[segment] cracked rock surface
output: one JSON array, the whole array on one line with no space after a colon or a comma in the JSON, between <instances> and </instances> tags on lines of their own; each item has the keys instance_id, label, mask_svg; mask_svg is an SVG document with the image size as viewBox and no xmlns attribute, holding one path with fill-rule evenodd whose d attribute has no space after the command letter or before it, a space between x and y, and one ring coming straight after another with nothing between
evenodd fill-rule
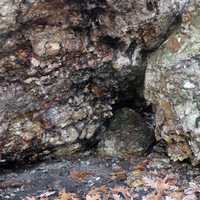
<instances>
[{"instance_id":1,"label":"cracked rock surface","mask_svg":"<svg viewBox=\"0 0 200 200\"><path fill-rule=\"evenodd\" d=\"M200 188L199 190L200 173L199 168L192 167L190 164L182 163L174 163L167 157L159 152L158 153L154 152L146 157L141 156L139 157L132 157L128 159L121 159L101 157L95 155L85 156L68 160L45 162L32 166L33 167L27 166L20 169L10 170L3 170L0 174L0 200L25 200L32 197L32 199L37 200L47 199L50 200L60 200L59 193L65 190L67 194L75 193L77 197L76 199L89 199L90 196L100 199L107 199L108 193L111 200L115 198L139 200L150 199L154 200L158 199L183 200L199 200ZM129 196L126 198L124 197L126 194Z\"/></svg>"},{"instance_id":2,"label":"cracked rock surface","mask_svg":"<svg viewBox=\"0 0 200 200\"><path fill-rule=\"evenodd\" d=\"M105 121L112 116L112 105L124 100L142 98L142 94L146 59L143 52L151 50L159 46L178 22L183 9L188 2L184 0L180 1L163 0L157 1L111 0L14 0L1 0L0 5L0 107L0 163L24 160L34 160L55 150L62 154L71 154L94 145L95 139Z\"/></svg>"},{"instance_id":3,"label":"cracked rock surface","mask_svg":"<svg viewBox=\"0 0 200 200\"><path fill-rule=\"evenodd\" d=\"M137 113L131 109L129 108L123 108L115 112L113 119L111 119L108 128L103 135L98 147L98 151L103 155L115 156L124 157L132 155L144 155L150 147L154 142L154 134L153 130L149 128L142 117Z\"/></svg>"},{"instance_id":4,"label":"cracked rock surface","mask_svg":"<svg viewBox=\"0 0 200 200\"><path fill-rule=\"evenodd\" d=\"M148 59L148 65L146 73L145 90L145 95L149 102L154 103L156 108L156 136L158 140L162 139L166 141L168 155L174 160L182 160L190 158L195 166L200 162L200 131L199 127L200 111L199 107L200 97L199 89L200 85L199 79L200 75L199 71L200 65L200 1L192 1L182 16L182 24L157 51L151 54Z\"/></svg>"}]
</instances>

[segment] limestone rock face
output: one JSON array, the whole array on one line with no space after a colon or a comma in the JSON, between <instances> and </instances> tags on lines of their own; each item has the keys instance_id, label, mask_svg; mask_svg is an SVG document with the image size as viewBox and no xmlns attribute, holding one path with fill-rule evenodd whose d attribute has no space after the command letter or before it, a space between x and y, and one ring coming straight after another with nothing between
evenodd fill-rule
<instances>
[{"instance_id":1,"label":"limestone rock face","mask_svg":"<svg viewBox=\"0 0 200 200\"><path fill-rule=\"evenodd\" d=\"M156 135L158 140L163 139L168 143L168 153L173 160L182 160L187 158L191 158L194 164L198 164L200 160L200 131L199 127L200 105L200 45L200 2L196 1L191 3L182 17L182 24L180 28L174 32L162 46L155 52L150 55L148 59L148 65L146 73L145 88L145 95L149 102L154 103L156 107Z\"/></svg>"},{"instance_id":2,"label":"limestone rock face","mask_svg":"<svg viewBox=\"0 0 200 200\"><path fill-rule=\"evenodd\" d=\"M2 0L0 3L0 14L1 12L0 21L0 29L1 33L13 30L13 29L17 28L16 25L17 11L18 5L19 7L19 2L17 1Z\"/></svg>"},{"instance_id":3,"label":"limestone rock face","mask_svg":"<svg viewBox=\"0 0 200 200\"><path fill-rule=\"evenodd\" d=\"M163 0L157 1L111 0L16 0L1 0L0 5L0 113L0 162L13 161L27 159L31 160L65 145L69 154L84 149L84 145L88 146L93 143L95 137L104 121L112 116L112 105L125 99L131 99L142 94L145 66L145 58L142 51L156 48L165 39L168 32L176 25L183 8L187 4L187 0L177 1L169 1Z\"/></svg>"},{"instance_id":4,"label":"limestone rock face","mask_svg":"<svg viewBox=\"0 0 200 200\"><path fill-rule=\"evenodd\" d=\"M131 155L140 155L145 153L148 149L154 142L154 135L153 130L149 128L140 115L131 109L129 108L124 108L117 111L112 119L108 128L105 132L100 143L99 144L99 150L100 154L105 155L112 156L125 157Z\"/></svg>"}]
</instances>

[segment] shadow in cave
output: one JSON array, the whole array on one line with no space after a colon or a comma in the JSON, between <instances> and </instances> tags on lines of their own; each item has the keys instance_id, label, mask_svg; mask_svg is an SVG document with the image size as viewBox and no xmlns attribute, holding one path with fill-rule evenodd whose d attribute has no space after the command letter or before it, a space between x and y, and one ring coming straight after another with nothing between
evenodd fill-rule
<instances>
[{"instance_id":1,"label":"shadow in cave","mask_svg":"<svg viewBox=\"0 0 200 200\"><path fill-rule=\"evenodd\" d=\"M114 115L119 110L123 108L129 108L140 114L149 128L154 132L155 126L155 110L153 105L151 104L147 104L145 98L137 95L136 93L134 97L126 99L123 99L115 104L114 106L113 104L113 111ZM157 143L157 142L155 138L154 141L150 146L146 153L147 155L152 152L153 148ZM107 127L109 127L110 121L111 119L110 119L106 121L104 125Z\"/></svg>"}]
</instances>

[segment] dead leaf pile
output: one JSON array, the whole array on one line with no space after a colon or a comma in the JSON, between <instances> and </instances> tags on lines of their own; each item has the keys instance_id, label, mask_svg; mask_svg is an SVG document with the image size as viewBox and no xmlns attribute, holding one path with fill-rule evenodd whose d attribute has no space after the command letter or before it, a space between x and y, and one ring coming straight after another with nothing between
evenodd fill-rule
<instances>
[{"instance_id":1,"label":"dead leaf pile","mask_svg":"<svg viewBox=\"0 0 200 200\"><path fill-rule=\"evenodd\" d=\"M129 192L129 188L122 186L117 186L113 188L110 189L105 186L102 186L98 188L92 188L88 193L86 196L86 200L110 200L108 199L119 200L123 199L126 200L133 200L130 193Z\"/></svg>"},{"instance_id":2,"label":"dead leaf pile","mask_svg":"<svg viewBox=\"0 0 200 200\"><path fill-rule=\"evenodd\" d=\"M126 180L127 178L127 176L126 171L120 168L115 170L114 170L111 175L111 179L113 180L117 180L121 181L122 180Z\"/></svg>"},{"instance_id":3,"label":"dead leaf pile","mask_svg":"<svg viewBox=\"0 0 200 200\"><path fill-rule=\"evenodd\" d=\"M22 200L36 200L36 198L34 197L26 197Z\"/></svg>"},{"instance_id":4,"label":"dead leaf pile","mask_svg":"<svg viewBox=\"0 0 200 200\"><path fill-rule=\"evenodd\" d=\"M163 178L152 179L154 178L144 177L143 179L144 183L146 186L151 188L155 190L155 191L146 197L145 200L161 200L162 196L166 194L164 193L171 188L173 185L175 188L176 182L176 178L171 176L166 176L166 177L162 179Z\"/></svg>"},{"instance_id":5,"label":"dead leaf pile","mask_svg":"<svg viewBox=\"0 0 200 200\"><path fill-rule=\"evenodd\" d=\"M86 200L108 200L110 195L109 189L105 186L100 186L102 187L95 188L95 187L90 190L86 196Z\"/></svg>"},{"instance_id":6,"label":"dead leaf pile","mask_svg":"<svg viewBox=\"0 0 200 200\"><path fill-rule=\"evenodd\" d=\"M145 170L147 165L148 165L150 161L149 160L145 160L141 162L135 167L135 171L136 170L144 171Z\"/></svg>"},{"instance_id":7,"label":"dead leaf pile","mask_svg":"<svg viewBox=\"0 0 200 200\"><path fill-rule=\"evenodd\" d=\"M84 181L86 177L87 178L89 176L95 175L93 173L85 171L73 171L71 172L70 173L70 177L74 180L80 182Z\"/></svg>"},{"instance_id":8,"label":"dead leaf pile","mask_svg":"<svg viewBox=\"0 0 200 200\"><path fill-rule=\"evenodd\" d=\"M125 187L119 186L116 187L112 189L112 195L114 199L115 200L121 200L123 198L125 200L132 200L133 198L132 199L130 192L129 194L129 189Z\"/></svg>"},{"instance_id":9,"label":"dead leaf pile","mask_svg":"<svg viewBox=\"0 0 200 200\"><path fill-rule=\"evenodd\" d=\"M58 199L56 200L79 200L79 197L74 193L68 193L64 191L60 193Z\"/></svg>"},{"instance_id":10,"label":"dead leaf pile","mask_svg":"<svg viewBox=\"0 0 200 200\"><path fill-rule=\"evenodd\" d=\"M200 196L200 187L195 187L191 188L188 188L188 189L184 191L185 196L184 197L182 200L199 200Z\"/></svg>"}]
</instances>

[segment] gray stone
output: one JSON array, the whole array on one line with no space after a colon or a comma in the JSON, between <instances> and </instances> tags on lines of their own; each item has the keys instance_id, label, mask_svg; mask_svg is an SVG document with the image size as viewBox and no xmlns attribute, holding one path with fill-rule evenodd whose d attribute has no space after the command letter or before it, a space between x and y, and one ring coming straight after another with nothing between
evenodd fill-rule
<instances>
[{"instance_id":1,"label":"gray stone","mask_svg":"<svg viewBox=\"0 0 200 200\"><path fill-rule=\"evenodd\" d=\"M18 3L10 0L1 0L0 5L0 29L1 33L10 31L15 28L16 22Z\"/></svg>"},{"instance_id":2,"label":"gray stone","mask_svg":"<svg viewBox=\"0 0 200 200\"><path fill-rule=\"evenodd\" d=\"M137 113L131 109L129 108L124 108L117 111L114 116L111 120L108 130L105 131L102 137L102 141L99 143L98 150L101 154L105 155L114 156L125 157L129 155L140 155L145 153L148 149L154 142L154 134L152 130L147 125L142 117Z\"/></svg>"},{"instance_id":3,"label":"gray stone","mask_svg":"<svg viewBox=\"0 0 200 200\"><path fill-rule=\"evenodd\" d=\"M191 1L190 6L188 6L182 18L182 22L181 27L171 34L167 41L155 52L150 55L148 59L148 66L146 71L145 92L145 96L148 101L156 105L156 136L158 140L163 139L168 143L167 152L173 160L183 160L187 158L191 158L194 164L198 164L200 160L200 148L199 119L200 111L199 107L200 97L200 84L199 80L200 74L200 28L200 5L199 1Z\"/></svg>"},{"instance_id":4,"label":"gray stone","mask_svg":"<svg viewBox=\"0 0 200 200\"><path fill-rule=\"evenodd\" d=\"M112 106L117 103L132 99L142 98L146 61L143 55L144 50L151 50L159 46L164 40L166 36L178 23L178 19L188 0L176 1L171 1L162 0L155 2L153 7L149 7L148 3L144 0L139 1L127 0L116 1L110 0L103 1L95 0L72 1L54 0L33 0L29 1L15 0L1 0L0 5L0 57L0 161L17 161L26 158L32 159L46 152L66 146L65 150L59 152L73 152L84 148L86 142L94 144L99 129L105 121L113 115Z\"/></svg>"}]
</instances>

